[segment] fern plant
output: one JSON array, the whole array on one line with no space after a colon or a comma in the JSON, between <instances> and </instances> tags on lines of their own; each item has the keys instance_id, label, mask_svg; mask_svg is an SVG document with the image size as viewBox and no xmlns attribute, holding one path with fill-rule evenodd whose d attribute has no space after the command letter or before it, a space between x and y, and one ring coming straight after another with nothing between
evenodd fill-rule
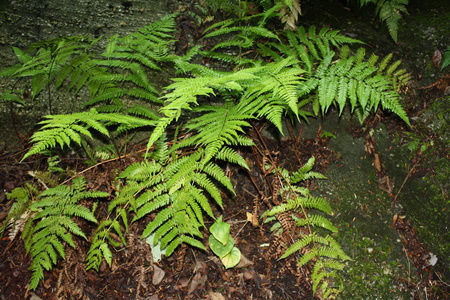
<instances>
[{"instance_id":1,"label":"fern plant","mask_svg":"<svg viewBox=\"0 0 450 300\"><path fill-rule=\"evenodd\" d=\"M288 44L275 43L259 44L262 55L278 61L287 55L297 57L302 67L305 71L304 76L305 81L300 84L297 91L299 97L305 97L312 102L315 115L320 112L324 115L330 107L336 105L341 114L349 99L352 112L356 112L361 123L371 112L375 112L379 106L392 111L409 124L408 118L400 103L400 98L397 91L402 86L406 84L410 77L404 69L396 70L400 64L400 60L389 65L392 55L388 55L376 66L379 57L373 54L364 62L365 48L359 48L355 55L350 55L350 50L348 46L343 44L361 43L360 41L350 38L326 27L317 32L314 25L307 30L301 26L296 32L290 31L286 33ZM332 47L339 50L339 53L335 52Z\"/></svg>"},{"instance_id":2,"label":"fern plant","mask_svg":"<svg viewBox=\"0 0 450 300\"><path fill-rule=\"evenodd\" d=\"M234 64L236 66L252 66L259 65L257 60L247 58L248 53L253 53L254 44L256 39L274 39L280 41L278 35L267 29L265 25L267 21L275 16L277 11L283 5L280 3L262 13L244 18L231 18L221 22L216 23L205 30L203 38L205 39L217 37L225 37L226 40L216 43L214 47L208 51L202 52L202 56L219 60L223 62ZM245 25L241 25L243 21L247 21Z\"/></svg>"},{"instance_id":3,"label":"fern plant","mask_svg":"<svg viewBox=\"0 0 450 300\"><path fill-rule=\"evenodd\" d=\"M92 49L99 39L93 40L85 36L75 36L71 37L56 38L32 44L29 48L28 52L37 51L33 57L26 52L13 46L13 49L20 63L1 71L0 76L9 76L13 78L18 78L31 77L32 100L34 99L46 88L48 88L49 113L53 113L51 107L51 90L50 85L53 84L55 89L59 89L68 78L70 82L67 88L68 92L74 87L76 93L81 89L90 77L104 71L96 67L92 59L93 54Z\"/></svg>"},{"instance_id":4,"label":"fern plant","mask_svg":"<svg viewBox=\"0 0 450 300\"><path fill-rule=\"evenodd\" d=\"M312 158L295 172L291 173L281 167L273 167L268 164L264 166L267 171L271 170L277 181L282 182L278 193L283 203L267 211L263 215L265 223L274 222L271 231L280 236L285 230L292 237L291 223L295 223L294 235L296 239L279 259L283 259L298 252L302 252L298 262L300 268L308 264L313 264L311 277L313 284L313 293L321 292L323 299L332 299L343 290L343 282L337 271L344 269L343 260L350 259L341 248L336 240L330 235L322 236L320 228L333 233L338 231L327 218L318 213L330 215L332 211L328 202L324 198L310 196L309 189L295 185L305 180L325 178L319 173L311 171L316 159ZM340 283L335 287L336 279ZM319 212L314 215L314 211Z\"/></svg>"},{"instance_id":5,"label":"fern plant","mask_svg":"<svg viewBox=\"0 0 450 300\"><path fill-rule=\"evenodd\" d=\"M53 148L58 145L62 148L70 145L73 140L80 146L85 137L93 138L92 134L89 130L92 128L109 137L109 133L106 124L119 124L132 127L143 126L151 126L156 124L154 122L143 119L125 115L109 113L99 113L94 109L89 110L91 111L70 114L68 115L52 115L46 116L47 120L42 121L38 123L43 125L40 131L34 133L31 138L33 145L23 158L25 160L28 156L40 153L46 149Z\"/></svg>"},{"instance_id":6,"label":"fern plant","mask_svg":"<svg viewBox=\"0 0 450 300\"><path fill-rule=\"evenodd\" d=\"M385 22L388 29L389 33L394 41L397 42L397 35L398 31L399 23L402 17L402 13L407 14L408 13L406 7L410 0L359 0L361 5L362 6L367 5L370 3L376 5L375 12L379 17L381 21Z\"/></svg>"},{"instance_id":7,"label":"fern plant","mask_svg":"<svg viewBox=\"0 0 450 300\"><path fill-rule=\"evenodd\" d=\"M156 22L152 23L136 32L120 38L116 35L110 38L101 59L94 60L94 64L109 69L105 74L93 77L90 83L90 92L92 99L86 102L86 107L101 104L98 111L109 112L118 112L140 116L150 119L158 119L154 109L143 104L148 103L157 105L161 103L157 89L150 82L146 72L150 70L161 71L160 64L171 59L168 54L172 39L172 34L175 28L174 15L169 15Z\"/></svg>"},{"instance_id":8,"label":"fern plant","mask_svg":"<svg viewBox=\"0 0 450 300\"><path fill-rule=\"evenodd\" d=\"M220 167L212 162L204 163L203 158L206 152L201 148L191 154L178 157L174 150L169 148L162 138L158 142L157 151L152 153L148 160L130 165L119 177L127 182L119 194L109 205L109 212L116 210L116 215L121 218L125 228L128 228L128 218L125 210L133 211L134 216L132 222L140 220L154 212L158 212L155 218L147 224L142 234L142 238L147 238L152 234L153 242L152 247L156 245L165 250L165 255L169 257L182 242L201 249L206 249L197 238L203 238L200 228L205 226L203 214L206 213L209 217L214 218L208 197L212 198L218 206L222 206L222 200L219 187L213 182L218 182L231 192L234 193L231 182ZM97 268L106 252L106 260L108 261L109 251L103 249L100 253L97 248L106 247L104 241L108 236L101 233L96 238L98 246L93 246L88 254L87 265ZM112 225L122 238L123 234L113 221ZM105 223L104 227L111 225Z\"/></svg>"},{"instance_id":9,"label":"fern plant","mask_svg":"<svg viewBox=\"0 0 450 300\"><path fill-rule=\"evenodd\" d=\"M64 247L67 244L76 249L76 245L72 237L74 235L87 239L86 236L74 219L77 218L96 223L97 221L91 211L87 208L78 204L83 199L107 197L108 193L96 191L91 192L85 189L85 182L84 178L80 177L73 180L72 186L63 185L47 189L40 193L36 197L36 188L29 185L27 188L16 188L12 193L8 194L8 198L18 200L13 208L10 220L11 222L14 218L17 223L17 216L26 212L27 214L23 229L22 237L25 242L25 248L32 258L32 262L30 269L33 273L31 278L30 289L35 289L44 277L44 270L51 270L56 263L58 256L65 257Z\"/></svg>"},{"instance_id":10,"label":"fern plant","mask_svg":"<svg viewBox=\"0 0 450 300\"><path fill-rule=\"evenodd\" d=\"M305 119L312 115L304 108L311 102L316 113L325 113L334 104L341 110L349 98L352 109L364 117L379 106L392 110L407 122L407 118L398 101L397 86L408 76L396 69L399 63L389 64L389 56L377 66L375 55L365 62L362 50L351 56L343 44L359 42L326 28L318 32L312 27L278 36L264 27L268 19L276 15L277 6L261 14L222 22L208 28L206 39L234 35L233 40L220 43L212 51L206 52L195 46L182 58L168 53L174 27L173 15L126 37L113 37L101 58L77 53L76 46L67 59L58 60L59 70L46 67L46 74L60 82L70 81L69 88L87 86L92 97L85 105L94 107L90 111L48 116L40 123L43 127L32 135L33 146L23 158L54 148L82 144L86 137L94 138L94 130L106 136L139 129L148 134L147 151L143 160L130 165L118 176L117 193L108 205L108 216L101 220L95 232L91 236L91 245L86 261L88 269L99 269L103 259L111 265L113 253L110 247L120 247L126 244L126 235L131 222L145 223L141 237L170 256L182 242L204 250L202 229L205 225L205 216L214 219L212 205L222 206L222 190L234 193L233 186L220 165L220 160L248 168L247 163L235 147L255 144L246 134L252 119L267 119L282 132L282 121L286 114ZM43 269L50 269L56 262L57 254L64 257L63 241L74 247L73 235L86 236L71 219L77 217L96 222L93 213L75 204L83 197L100 197L106 194L85 192L80 178L70 186L63 185L46 190L38 196L31 190L19 200L20 205L12 211L11 220L15 220L31 207L34 216L28 216L24 236L33 260L33 289L43 277ZM309 250L302 258L303 265L315 261L313 270L314 292L320 287L325 294L337 293L341 287L335 289L329 286L332 277L337 277L335 270L344 267L336 260L347 258L332 237L323 237L312 228L319 227L335 232L335 228L321 215L308 215L313 209L329 213L329 206L323 199L311 197L308 190L294 186L302 180L321 177L310 170L314 162L310 162L293 175L279 168L273 168L274 175L286 184L279 195L286 202L265 214L274 221L281 215L289 212L300 228L306 228L306 234L286 251L285 257L303 248ZM173 79L161 98L146 74L150 70L159 70L161 63L173 63L175 69L185 77ZM240 66L238 70L217 71L190 61L199 55L228 61ZM238 59L218 55L215 50L242 49ZM16 76L40 77L41 73L30 67L31 72L10 73ZM265 38L279 42L256 46L257 38ZM175 136L168 143L169 129L177 125ZM23 58L23 64L37 60L17 51ZM267 60L256 59L254 55L263 55ZM77 57L83 62L78 65L72 60ZM157 113L154 105L162 105ZM249 20L249 26L241 25ZM45 80L46 86L53 81ZM280 229L284 226L280 218Z\"/></svg>"},{"instance_id":11,"label":"fern plant","mask_svg":"<svg viewBox=\"0 0 450 300\"><path fill-rule=\"evenodd\" d=\"M15 199L15 201L11 207L9 211L8 215L0 228L0 239L4 235L7 230L9 230L9 237L12 241L16 237L18 233L22 232L24 226L31 214L29 208L32 203L36 201L37 196L39 195L39 191L36 185L27 183L22 187L18 187L11 191L11 193L7 194L8 199Z\"/></svg>"}]
</instances>

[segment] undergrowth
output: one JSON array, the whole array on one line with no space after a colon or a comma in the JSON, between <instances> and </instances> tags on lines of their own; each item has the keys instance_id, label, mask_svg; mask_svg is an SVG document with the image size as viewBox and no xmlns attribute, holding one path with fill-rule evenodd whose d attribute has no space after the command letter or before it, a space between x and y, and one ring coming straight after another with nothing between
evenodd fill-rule
<instances>
[{"instance_id":1,"label":"undergrowth","mask_svg":"<svg viewBox=\"0 0 450 300\"><path fill-rule=\"evenodd\" d=\"M222 166L224 162L248 169L247 163L236 148L256 145L247 134L253 120L267 120L281 132L284 117L306 119L335 107L341 112L348 104L362 122L371 113L380 108L392 111L409 124L407 116L401 106L398 92L410 77L402 70L396 70L400 62L391 62L391 55L380 60L375 54L366 59L364 47L352 52L347 45L361 42L328 28L300 27L296 30L275 32L266 27L267 21L278 15L278 6L262 13L218 22L207 29L203 38L205 42L218 37L230 37L209 50L194 46L183 57L172 54L176 15L170 15L130 35L110 38L103 53L98 54L91 50L96 42L78 36L33 44L34 54L14 48L20 63L0 73L17 79L30 78L34 98L41 92L65 88L67 92L76 93L85 87L91 96L86 102L86 111L63 115L47 115L31 138L32 146L23 159L57 147L72 147L74 143L89 149L90 142L102 135L113 143L119 139L127 143L127 134L138 132L146 134L147 147L142 159L129 165L117 177L116 194L84 190L85 183L81 176L45 189L34 182L14 190L7 197L16 201L1 229L2 236L8 229L14 238L20 231L32 260L31 289L35 289L44 277L43 270L51 270L64 255L66 246L76 247L74 235L87 239L91 245L87 254L86 268L98 270L103 260L111 265L114 248L125 247L129 224L137 222L144 227L141 237L169 256L183 243L206 251L202 241L206 218L222 220L213 211L212 206L222 207L222 193L236 193ZM312 267L313 291L327 298L336 296L343 288L338 271L344 268L342 261L348 258L331 235L323 235L322 229L335 232L336 228L322 214L331 214L331 207L324 199L311 197L308 190L297 185L304 180L323 177L311 171L314 162L313 158L293 174L276 166L264 165L268 173L273 173L280 185L273 204L280 202L265 213L266 221L275 221L275 235L286 229L286 213L301 229L280 259L299 252L299 265ZM148 74L172 67L178 75L161 93L150 82ZM106 197L109 204L106 216L98 221L94 215L98 197ZM209 61L229 64L230 69L219 71L191 61L199 57ZM75 219L93 222L98 225L94 232L83 232ZM77 204L82 198L93 202L91 209Z\"/></svg>"}]
</instances>

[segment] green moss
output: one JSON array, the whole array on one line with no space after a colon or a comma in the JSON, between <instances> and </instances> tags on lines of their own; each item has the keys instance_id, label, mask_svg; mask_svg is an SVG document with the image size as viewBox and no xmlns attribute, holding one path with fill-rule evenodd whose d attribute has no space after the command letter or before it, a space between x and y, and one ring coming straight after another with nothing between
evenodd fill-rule
<instances>
[{"instance_id":1,"label":"green moss","mask_svg":"<svg viewBox=\"0 0 450 300\"><path fill-rule=\"evenodd\" d=\"M331 147L340 154L340 159L337 163L329 168L326 173L328 180L319 182L319 191L333 202L336 217L331 221L340 228L336 237L346 253L353 259L347 262L347 267L343 273L345 288L339 299L407 299L410 294L406 281L415 274L410 275L408 261L402 248L401 240L396 230L392 225L392 218L398 210L390 199L388 194L380 190L377 186L375 172L371 160L367 158L364 148L365 139L354 139L348 132L340 131L336 139L331 140Z\"/></svg>"}]
</instances>

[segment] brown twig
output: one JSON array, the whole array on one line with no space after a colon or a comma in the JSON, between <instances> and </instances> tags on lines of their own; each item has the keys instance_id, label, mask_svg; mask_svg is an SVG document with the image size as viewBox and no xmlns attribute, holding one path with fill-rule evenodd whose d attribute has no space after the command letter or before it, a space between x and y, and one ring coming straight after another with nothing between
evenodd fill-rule
<instances>
[{"instance_id":1,"label":"brown twig","mask_svg":"<svg viewBox=\"0 0 450 300\"><path fill-rule=\"evenodd\" d=\"M396 202L399 195L413 171L420 161L420 158L410 169L401 186L399 190L392 201Z\"/></svg>"}]
</instances>

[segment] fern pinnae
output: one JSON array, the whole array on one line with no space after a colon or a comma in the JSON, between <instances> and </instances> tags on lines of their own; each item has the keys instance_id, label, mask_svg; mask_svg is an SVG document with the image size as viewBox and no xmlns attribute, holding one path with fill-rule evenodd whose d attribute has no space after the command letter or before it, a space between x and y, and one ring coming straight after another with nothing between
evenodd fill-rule
<instances>
[{"instance_id":1,"label":"fern pinnae","mask_svg":"<svg viewBox=\"0 0 450 300\"><path fill-rule=\"evenodd\" d=\"M296 226L305 228L306 232L299 235L299 237L293 244L288 247L283 255L278 259L283 259L301 250L302 254L298 261L298 265L312 264L313 272L316 272L315 276L311 276L314 285L318 286L320 283L324 293L331 294L337 291L329 289L329 282L336 276L340 278L335 271L325 270L323 266L325 265L324 261L337 260L345 260L349 258L342 250L338 243L329 235L324 237L319 234L316 228L322 228L335 233L337 230L330 221L321 215L312 213L314 209L331 215L331 208L329 204L324 198L312 197L307 189L302 190L294 185L294 181L297 183L309 177L321 177L321 174L315 174L311 171L314 164L314 158L310 158L298 171L293 174L282 168L273 168L272 172L284 183L281 189L280 194L283 200L283 203L274 207L271 210L264 212L263 217L272 217L292 211L292 220L296 222ZM273 231L282 232L285 226L278 222L270 229ZM337 264L327 263L328 266L341 266L341 264ZM270 166L266 165L267 170Z\"/></svg>"},{"instance_id":2,"label":"fern pinnae","mask_svg":"<svg viewBox=\"0 0 450 300\"><path fill-rule=\"evenodd\" d=\"M154 246L156 241L159 241L160 243L161 238L166 236L167 232L168 233L174 228L178 227L176 223L175 218L169 218L163 222L159 227L152 232L154 241Z\"/></svg>"},{"instance_id":3,"label":"fern pinnae","mask_svg":"<svg viewBox=\"0 0 450 300\"><path fill-rule=\"evenodd\" d=\"M191 206L202 226L204 226L203 218L201 212L202 211L199 211L200 206L209 216L213 218L214 216L210 205L208 200L201 190L194 186L192 186L191 185L189 194L191 195L193 200L195 200L196 204L189 202L190 207Z\"/></svg>"},{"instance_id":4,"label":"fern pinnae","mask_svg":"<svg viewBox=\"0 0 450 300\"><path fill-rule=\"evenodd\" d=\"M308 221L310 225L320 227L328 230L335 233L338 231L336 227L332 225L332 223L327 219L322 216L315 214L316 215L312 215Z\"/></svg>"},{"instance_id":5,"label":"fern pinnae","mask_svg":"<svg viewBox=\"0 0 450 300\"><path fill-rule=\"evenodd\" d=\"M133 219L132 222L134 222L151 213L158 209L166 206L170 204L171 202L170 196L166 194L163 194L163 195L155 197L156 198L151 198L152 201L148 202L149 201L148 197L146 200L142 205L138 206L136 213L136 214Z\"/></svg>"},{"instance_id":6,"label":"fern pinnae","mask_svg":"<svg viewBox=\"0 0 450 300\"><path fill-rule=\"evenodd\" d=\"M64 247L63 242L75 248L76 246L72 236L75 235L86 239L85 234L78 225L72 218L76 217L84 219L88 221L98 222L91 211L76 203L91 196L98 197L103 197L107 195L106 193L97 192L91 193L85 189L86 181L82 178L76 178L73 182L72 186L59 186L52 188L46 190L40 194L38 199L30 206L30 210L38 212L34 216L27 221L27 228L24 230L23 235L26 251L32 256L32 263L30 268L33 272L30 285L30 289L35 289L43 277L43 269L50 270L53 265L57 263L57 253L64 259Z\"/></svg>"},{"instance_id":7,"label":"fern pinnae","mask_svg":"<svg viewBox=\"0 0 450 300\"><path fill-rule=\"evenodd\" d=\"M332 211L330 204L324 198L320 197L305 197L300 199L304 201L302 201L302 205L306 208L310 208L319 210L329 215L331 215Z\"/></svg>"},{"instance_id":8,"label":"fern pinnae","mask_svg":"<svg viewBox=\"0 0 450 300\"><path fill-rule=\"evenodd\" d=\"M201 187L204 188L220 207L222 207L222 198L219 190L215 184L203 173L195 173L193 180Z\"/></svg>"},{"instance_id":9,"label":"fern pinnae","mask_svg":"<svg viewBox=\"0 0 450 300\"><path fill-rule=\"evenodd\" d=\"M179 234L178 230L176 228L171 228L169 232L168 232L161 238L160 243L160 248L163 249L167 247L169 243L175 239ZM156 233L154 238L156 239Z\"/></svg>"},{"instance_id":10,"label":"fern pinnae","mask_svg":"<svg viewBox=\"0 0 450 300\"><path fill-rule=\"evenodd\" d=\"M296 252L304 248L308 245L314 241L314 234L310 234L304 236L289 247L285 252L279 259L279 260L284 259ZM304 256L307 255L306 253Z\"/></svg>"},{"instance_id":11,"label":"fern pinnae","mask_svg":"<svg viewBox=\"0 0 450 300\"><path fill-rule=\"evenodd\" d=\"M247 163L243 157L235 150L226 146L223 146L215 156L215 158L224 161L237 164L238 165L246 169L250 169Z\"/></svg>"},{"instance_id":12,"label":"fern pinnae","mask_svg":"<svg viewBox=\"0 0 450 300\"><path fill-rule=\"evenodd\" d=\"M204 172L210 176L215 180L220 183L228 189L229 191L234 193L234 189L230 180L225 174L225 173L222 168L217 165L213 163L209 162L209 163L203 165L202 168L202 172Z\"/></svg>"},{"instance_id":13,"label":"fern pinnae","mask_svg":"<svg viewBox=\"0 0 450 300\"><path fill-rule=\"evenodd\" d=\"M158 228L173 216L173 210L169 208L165 208L159 212L158 213L153 221L149 222L144 230L141 237L145 238L149 236L151 234ZM154 243L158 242L155 239Z\"/></svg>"}]
</instances>

